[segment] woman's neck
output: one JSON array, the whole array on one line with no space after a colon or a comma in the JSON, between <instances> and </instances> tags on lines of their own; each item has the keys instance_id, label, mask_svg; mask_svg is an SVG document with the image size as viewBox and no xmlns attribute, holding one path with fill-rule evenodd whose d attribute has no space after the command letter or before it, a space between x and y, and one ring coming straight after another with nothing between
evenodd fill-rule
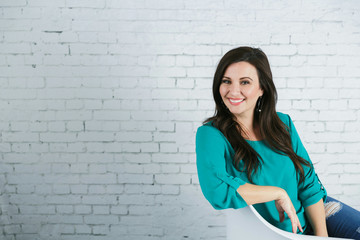
<instances>
[{"instance_id":1,"label":"woman's neck","mask_svg":"<svg viewBox=\"0 0 360 240\"><path fill-rule=\"evenodd\" d=\"M242 119L237 118L237 122L240 124L241 128L241 133L244 138L248 140L255 140L253 141L260 140L261 138L259 128L255 122L254 124L253 117L254 116L247 118L240 118Z\"/></svg>"}]
</instances>

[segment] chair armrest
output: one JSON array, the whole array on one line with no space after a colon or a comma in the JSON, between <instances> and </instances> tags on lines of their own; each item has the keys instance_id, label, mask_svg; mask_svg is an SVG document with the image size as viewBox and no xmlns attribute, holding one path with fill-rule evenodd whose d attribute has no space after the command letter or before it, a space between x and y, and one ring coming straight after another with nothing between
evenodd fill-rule
<instances>
[{"instance_id":1,"label":"chair armrest","mask_svg":"<svg viewBox=\"0 0 360 240\"><path fill-rule=\"evenodd\" d=\"M304 235L291 233L278 228L269 223L257 212L253 206L249 206L239 209L225 209L227 220L227 240L235 240L248 239L255 240L259 239L276 240L290 239L295 240L339 240L344 238L317 237L317 236Z\"/></svg>"}]
</instances>

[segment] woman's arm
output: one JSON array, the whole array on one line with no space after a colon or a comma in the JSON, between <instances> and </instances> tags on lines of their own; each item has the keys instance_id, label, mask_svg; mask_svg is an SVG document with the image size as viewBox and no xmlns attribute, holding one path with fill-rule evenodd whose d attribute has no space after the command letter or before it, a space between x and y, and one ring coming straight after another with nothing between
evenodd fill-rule
<instances>
[{"instance_id":1,"label":"woman's arm","mask_svg":"<svg viewBox=\"0 0 360 240\"><path fill-rule=\"evenodd\" d=\"M284 189L278 187L270 186L262 186L246 183L240 186L237 191L242 197L248 205L251 205L259 203L267 202L275 200L275 204L278 211L279 215L280 222L284 221L285 217L284 212L286 212L291 221L293 233L297 233L297 229L298 227L302 233L303 231L294 207L288 195Z\"/></svg>"},{"instance_id":2,"label":"woman's arm","mask_svg":"<svg viewBox=\"0 0 360 240\"><path fill-rule=\"evenodd\" d=\"M261 186L248 183L244 183L246 184L240 186L237 190L237 191L247 203L247 205L252 205L254 204L267 202L279 199L282 195L285 190L281 188L272 186Z\"/></svg>"},{"instance_id":3,"label":"woman's arm","mask_svg":"<svg viewBox=\"0 0 360 240\"><path fill-rule=\"evenodd\" d=\"M325 217L324 206L323 202L326 198L327 193L326 190L319 179L315 171L314 167L310 158L302 142L289 115L288 117L289 127L291 135L291 139L294 150L296 154L306 160L311 166L303 166L305 180L298 185L298 198L301 202L302 206L305 208L305 212L316 235L321 236L327 236Z\"/></svg>"},{"instance_id":4,"label":"woman's arm","mask_svg":"<svg viewBox=\"0 0 360 240\"><path fill-rule=\"evenodd\" d=\"M327 228L326 229L325 211L324 204L322 199L321 198L318 202L305 208L305 212L307 217L308 218L313 229L315 235L317 236L321 236L328 237Z\"/></svg>"},{"instance_id":5,"label":"woman's arm","mask_svg":"<svg viewBox=\"0 0 360 240\"><path fill-rule=\"evenodd\" d=\"M231 208L237 209L248 206L242 198L237 192L238 186L245 184L245 181L238 177L231 176L226 169L226 158L225 158L227 147L226 139L225 138L220 131L215 128L208 125L204 125L199 127L196 134L196 162L199 181L201 189L205 197L216 210Z\"/></svg>"}]
</instances>

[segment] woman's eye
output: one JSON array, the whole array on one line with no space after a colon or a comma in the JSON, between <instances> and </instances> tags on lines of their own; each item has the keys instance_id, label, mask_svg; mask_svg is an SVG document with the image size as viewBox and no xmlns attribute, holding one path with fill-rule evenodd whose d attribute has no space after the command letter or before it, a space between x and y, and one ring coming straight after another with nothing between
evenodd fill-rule
<instances>
[{"instance_id":1,"label":"woman's eye","mask_svg":"<svg viewBox=\"0 0 360 240\"><path fill-rule=\"evenodd\" d=\"M243 81L242 80L241 85L245 85L249 84L249 81Z\"/></svg>"},{"instance_id":2,"label":"woman's eye","mask_svg":"<svg viewBox=\"0 0 360 240\"><path fill-rule=\"evenodd\" d=\"M229 80L225 79L224 80L223 78L222 83L228 84L231 83Z\"/></svg>"}]
</instances>

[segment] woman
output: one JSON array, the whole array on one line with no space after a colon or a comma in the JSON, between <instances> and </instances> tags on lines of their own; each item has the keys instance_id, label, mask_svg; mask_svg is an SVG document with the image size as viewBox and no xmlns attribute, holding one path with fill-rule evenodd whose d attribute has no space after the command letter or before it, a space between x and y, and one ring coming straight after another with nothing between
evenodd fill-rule
<instances>
[{"instance_id":1,"label":"woman","mask_svg":"<svg viewBox=\"0 0 360 240\"><path fill-rule=\"evenodd\" d=\"M295 233L323 236L345 237L360 239L360 213L356 210L327 196L326 191L315 173L313 165L299 137L291 118L285 114L276 112L275 108L277 95L267 57L261 50L248 47L239 47L226 53L220 61L215 72L213 84L213 94L216 105L215 115L205 121L203 126L199 127L196 136L196 144L197 166L200 184L203 194L215 209L241 208L251 204L269 222L278 228Z\"/></svg>"}]
</instances>

